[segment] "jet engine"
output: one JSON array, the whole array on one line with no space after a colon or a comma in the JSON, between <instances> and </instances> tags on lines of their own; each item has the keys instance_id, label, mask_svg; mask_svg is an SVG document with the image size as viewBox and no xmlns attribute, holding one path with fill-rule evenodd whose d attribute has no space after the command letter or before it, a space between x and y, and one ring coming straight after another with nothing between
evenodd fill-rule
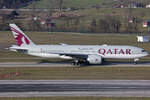
<instances>
[{"instance_id":1,"label":"jet engine","mask_svg":"<svg viewBox=\"0 0 150 100\"><path fill-rule=\"evenodd\" d=\"M88 55L87 62L88 60L89 64L101 64L102 62L102 57L99 55Z\"/></svg>"}]
</instances>

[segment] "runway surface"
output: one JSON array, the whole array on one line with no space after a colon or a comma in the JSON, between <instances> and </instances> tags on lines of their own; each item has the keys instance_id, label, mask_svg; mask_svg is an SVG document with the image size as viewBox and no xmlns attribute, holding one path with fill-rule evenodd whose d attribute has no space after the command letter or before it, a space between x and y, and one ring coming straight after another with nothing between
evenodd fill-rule
<instances>
[{"instance_id":1,"label":"runway surface","mask_svg":"<svg viewBox=\"0 0 150 100\"><path fill-rule=\"evenodd\" d=\"M60 96L96 96L115 97L150 97L150 81L148 80L1 80L0 83L0 97L41 97Z\"/></svg>"},{"instance_id":2,"label":"runway surface","mask_svg":"<svg viewBox=\"0 0 150 100\"><path fill-rule=\"evenodd\" d=\"M6 62L1 62L0 65L0 67L72 67L71 63L63 62L49 63L45 63L31 62L8 62L4 63ZM127 66L134 67L150 67L150 62L144 63L132 64L134 63L117 63L113 62L111 63L110 61L109 63L102 65L90 65L90 67L129 67Z\"/></svg>"}]
</instances>

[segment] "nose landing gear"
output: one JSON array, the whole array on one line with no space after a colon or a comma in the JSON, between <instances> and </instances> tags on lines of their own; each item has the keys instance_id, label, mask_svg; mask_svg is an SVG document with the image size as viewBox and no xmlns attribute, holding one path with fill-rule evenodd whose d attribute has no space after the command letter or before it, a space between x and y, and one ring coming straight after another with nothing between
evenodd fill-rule
<instances>
[{"instance_id":1,"label":"nose landing gear","mask_svg":"<svg viewBox=\"0 0 150 100\"><path fill-rule=\"evenodd\" d=\"M134 60L134 64L136 65L139 60L139 58L135 59Z\"/></svg>"}]
</instances>

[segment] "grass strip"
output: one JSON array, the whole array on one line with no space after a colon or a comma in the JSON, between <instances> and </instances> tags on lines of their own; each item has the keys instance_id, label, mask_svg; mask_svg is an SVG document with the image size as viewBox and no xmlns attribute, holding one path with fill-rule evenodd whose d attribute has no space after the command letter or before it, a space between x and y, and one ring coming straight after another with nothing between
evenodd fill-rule
<instances>
[{"instance_id":1,"label":"grass strip","mask_svg":"<svg viewBox=\"0 0 150 100\"><path fill-rule=\"evenodd\" d=\"M101 80L106 80L110 79L115 80L150 80L150 67L113 67L105 67L99 66L101 67L84 67L80 68L68 67L52 67L28 68L24 67L8 68L0 68L0 79L3 80L12 80L19 79L36 80L43 79L47 80L51 79L55 80L56 79L71 79L75 80L77 79L94 80L96 79Z\"/></svg>"}]
</instances>

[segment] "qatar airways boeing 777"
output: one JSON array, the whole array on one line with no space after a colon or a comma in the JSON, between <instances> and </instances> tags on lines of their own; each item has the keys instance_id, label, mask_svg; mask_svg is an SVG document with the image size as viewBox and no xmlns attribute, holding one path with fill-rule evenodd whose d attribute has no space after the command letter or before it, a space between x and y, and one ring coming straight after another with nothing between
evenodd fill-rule
<instances>
[{"instance_id":1,"label":"qatar airways boeing 777","mask_svg":"<svg viewBox=\"0 0 150 100\"><path fill-rule=\"evenodd\" d=\"M23 32L23 31L18 28L15 24L10 24L10 27L13 34L15 38L17 45L13 45L12 47L9 47L10 50L35 56L47 58L56 58L71 59L75 62L73 62L74 65L89 64L102 64L103 59L109 58L128 59L134 59L135 62L139 60L139 58L143 57L148 55L148 54L144 49L133 46L129 46L113 45L69 45L65 44L57 45L37 45L32 42Z\"/></svg>"}]
</instances>

